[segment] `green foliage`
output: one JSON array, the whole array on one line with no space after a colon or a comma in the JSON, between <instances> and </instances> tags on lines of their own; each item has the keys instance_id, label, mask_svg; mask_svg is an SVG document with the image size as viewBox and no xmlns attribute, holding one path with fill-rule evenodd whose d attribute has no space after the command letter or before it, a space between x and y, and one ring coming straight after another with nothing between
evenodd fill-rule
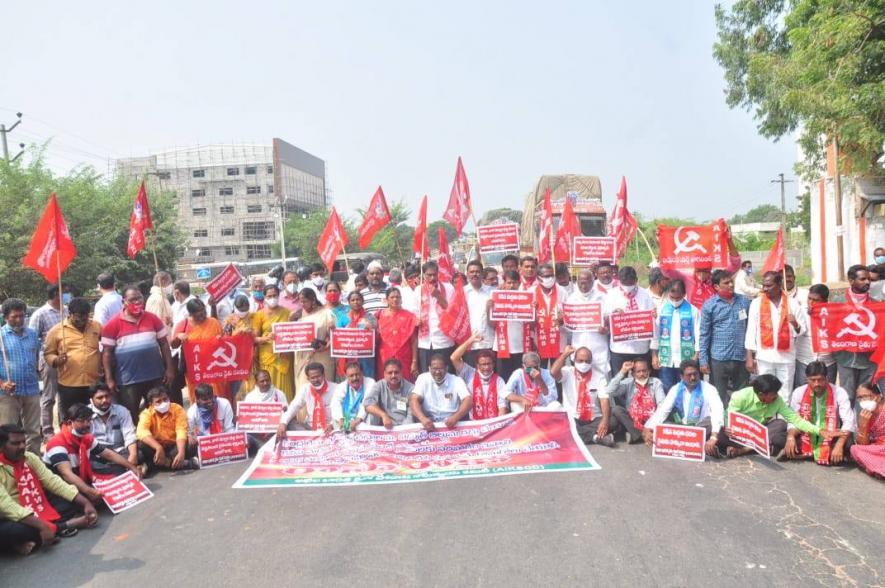
<instances>
[{"instance_id":1,"label":"green foliage","mask_svg":"<svg viewBox=\"0 0 885 588\"><path fill-rule=\"evenodd\" d=\"M753 112L760 134L768 138L778 139L800 128L799 140L807 159L797 169L808 179L818 176L825 154L824 143L838 136L844 162L850 161L853 171L860 174L881 171L879 160L885 140L885 7L882 0L736 0L729 9L717 4L715 12L718 35L713 54L724 70L726 102L731 108L740 107Z\"/></svg>"},{"instance_id":2,"label":"green foliage","mask_svg":"<svg viewBox=\"0 0 885 588\"><path fill-rule=\"evenodd\" d=\"M729 224L739 224L768 222L780 222L782 219L782 213L780 208L771 204L761 204L743 214L739 214L735 215L728 220Z\"/></svg>"},{"instance_id":3,"label":"green foliage","mask_svg":"<svg viewBox=\"0 0 885 588\"><path fill-rule=\"evenodd\" d=\"M428 237L430 249L435 251L439 246L439 233L438 229L441 227L444 229L450 248L452 243L457 239L457 234L454 228L444 220L438 220L428 224Z\"/></svg>"},{"instance_id":4,"label":"green foliage","mask_svg":"<svg viewBox=\"0 0 885 588\"><path fill-rule=\"evenodd\" d=\"M400 200L389 205L391 220L385 227L378 231L366 250L383 254L393 264L400 264L411 257L413 236L415 228L406 224L411 214L411 210L404 201ZM356 222L357 227L361 222L366 210L357 208L358 216Z\"/></svg>"},{"instance_id":5,"label":"green foliage","mask_svg":"<svg viewBox=\"0 0 885 588\"><path fill-rule=\"evenodd\" d=\"M95 289L97 274L106 271L113 272L121 284L149 279L154 274L154 264L151 252L151 237L147 238L147 248L131 260L126 255L129 221L138 186L120 179L108 181L91 167L80 168L64 176L56 176L46 168L38 150L30 164L0 162L0 241L0 281L3 295L23 298L32 303L43 303L46 283L41 275L23 265L21 261L29 247L31 238L51 192L56 191L59 205L78 251L77 256L61 279L76 292L89 295ZM176 223L177 199L174 193L149 193L153 221L157 230L157 257L161 269L172 269L182 253L185 240Z\"/></svg>"},{"instance_id":6,"label":"green foliage","mask_svg":"<svg viewBox=\"0 0 885 588\"><path fill-rule=\"evenodd\" d=\"M811 200L810 193L806 191L805 193L797 197L799 203L799 207L798 211L788 214L791 226L802 226L806 236L810 238L811 232L811 217L810 206Z\"/></svg>"},{"instance_id":7,"label":"green foliage","mask_svg":"<svg viewBox=\"0 0 885 588\"><path fill-rule=\"evenodd\" d=\"M523 212L522 210L516 210L509 208L496 208L488 211L477 221L479 225L485 225L490 223L495 220L503 218L521 224Z\"/></svg>"},{"instance_id":8,"label":"green foliage","mask_svg":"<svg viewBox=\"0 0 885 588\"><path fill-rule=\"evenodd\" d=\"M299 257L304 265L320 262L317 246L322 232L331 215L331 208L323 208L293 215L287 222L284 228L284 234L287 257ZM357 251L357 244L356 225L345 217L340 217L348 237L347 251Z\"/></svg>"}]
</instances>

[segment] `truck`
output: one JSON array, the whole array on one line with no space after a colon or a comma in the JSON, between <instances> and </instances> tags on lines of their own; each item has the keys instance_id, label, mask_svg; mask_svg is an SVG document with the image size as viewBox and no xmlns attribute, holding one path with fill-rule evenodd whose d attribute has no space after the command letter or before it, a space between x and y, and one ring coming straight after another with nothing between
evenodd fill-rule
<instances>
[{"instance_id":1,"label":"truck","mask_svg":"<svg viewBox=\"0 0 885 588\"><path fill-rule=\"evenodd\" d=\"M543 175L536 184L534 190L526 196L524 210L520 230L520 240L522 251L528 253L537 251L541 217L544 204L544 195L548 187L551 193L551 201L554 220L554 229L558 228L565 201L569 199L578 218L582 236L607 236L607 214L602 202L602 192L600 178L596 176L569 174L559 175Z\"/></svg>"}]
</instances>

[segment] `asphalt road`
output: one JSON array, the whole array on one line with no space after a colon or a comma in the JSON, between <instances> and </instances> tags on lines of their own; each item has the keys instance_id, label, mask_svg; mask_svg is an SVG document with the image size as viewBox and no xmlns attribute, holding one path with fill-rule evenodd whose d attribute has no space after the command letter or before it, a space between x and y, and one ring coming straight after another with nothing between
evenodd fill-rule
<instances>
[{"instance_id":1,"label":"asphalt road","mask_svg":"<svg viewBox=\"0 0 885 588\"><path fill-rule=\"evenodd\" d=\"M809 463L771 464L757 457L697 464L652 458L646 447L620 445L618 449L591 448L602 471L535 474L408 484L336 488L230 489L245 467L244 463L177 475L160 474L148 481L156 498L114 517L105 511L98 527L27 558L0 557L0 585L5 587L58 586L293 586L548 586L605 585L618 586L885 586L885 485L854 469L828 469Z\"/></svg>"}]
</instances>

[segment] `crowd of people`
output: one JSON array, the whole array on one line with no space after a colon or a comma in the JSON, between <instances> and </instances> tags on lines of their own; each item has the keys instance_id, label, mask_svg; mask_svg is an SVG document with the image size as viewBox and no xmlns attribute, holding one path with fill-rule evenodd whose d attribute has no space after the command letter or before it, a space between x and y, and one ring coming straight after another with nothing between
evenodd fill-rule
<instances>
[{"instance_id":1,"label":"crowd of people","mask_svg":"<svg viewBox=\"0 0 885 588\"><path fill-rule=\"evenodd\" d=\"M810 310L830 299L826 285L797 288L793 268L763 274L757 287L749 261L736 272L703 268L677 276L653 266L644 289L634 268L602 262L590 269L538 263L534 257L507 255L498 269L470 260L461 275L471 335L459 343L443 325L447 308L457 299L458 281L441 280L436 261L387 270L379 263L355 264L345 281L327 280L323 265L254 279L221 300L197 298L187 281L174 281L167 272L158 272L147 292L137 285L118 288L111 274L98 275L96 303L49 285L46 302L26 322L27 304L13 297L3 301L0 426L0 547L24 554L97 523L100 494L93 480L130 471L142 478L159 469L199 468L196 449L199 436L235 430L237 402L266 402L280 405L279 437L292 429L353 432L363 423L387 427L416 422L429 431L468 419L483 419L542 406L565 409L584 444L653 443L656 424L673 423L705 427L707 455L730 459L753 451L733 441L727 412L739 412L768 427L771 455L828 466L855 463L873 476L885 477L885 408L869 353L816 353L810 339ZM253 372L243 381L206 384L191 382L182 348L188 342L248 333L255 345ZM563 303L599 302L605 317L626 311L654 310L654 330L650 339L613 341L607 326L574 332L563 326ZM846 301L858 306L885 299L885 265L849 268ZM341 327L375 331L376 357L343 361L330 356L330 332ZM535 321L491 320L495 289L531 291L534 297ZM289 321L313 322L317 336L310 351L274 353L272 325ZM253 453L269 436L249 435ZM874 253L885 264L885 249Z\"/></svg>"}]
</instances>

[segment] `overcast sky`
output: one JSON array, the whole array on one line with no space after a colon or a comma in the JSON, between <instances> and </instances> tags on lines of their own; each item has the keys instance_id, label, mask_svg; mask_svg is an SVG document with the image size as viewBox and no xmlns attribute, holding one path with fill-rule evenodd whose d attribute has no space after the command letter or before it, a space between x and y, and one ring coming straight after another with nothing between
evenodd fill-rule
<instances>
[{"instance_id":1,"label":"overcast sky","mask_svg":"<svg viewBox=\"0 0 885 588\"><path fill-rule=\"evenodd\" d=\"M249 142L268 143L276 135L324 159L334 204L346 214L367 203L379 183L391 199L406 198L415 212L422 193L430 195L430 218L440 218L451 188L457 156L463 156L477 212L504 206L519 208L541 174L574 173L601 176L606 208L610 209L621 175L627 176L631 209L646 216L727 217L765 202L779 204L779 188L769 182L780 171L791 177L797 149L789 138L775 144L758 136L750 114L724 105L722 72L712 57L715 28L712 2L348 2L154 2L17 2L4 5L4 58L0 67L0 121L10 124L17 109L26 113L24 122L10 137L10 143L37 142L53 137L47 159L60 172L85 162L106 173L109 159L196 144ZM787 206L795 208L792 188Z\"/></svg>"}]
</instances>

